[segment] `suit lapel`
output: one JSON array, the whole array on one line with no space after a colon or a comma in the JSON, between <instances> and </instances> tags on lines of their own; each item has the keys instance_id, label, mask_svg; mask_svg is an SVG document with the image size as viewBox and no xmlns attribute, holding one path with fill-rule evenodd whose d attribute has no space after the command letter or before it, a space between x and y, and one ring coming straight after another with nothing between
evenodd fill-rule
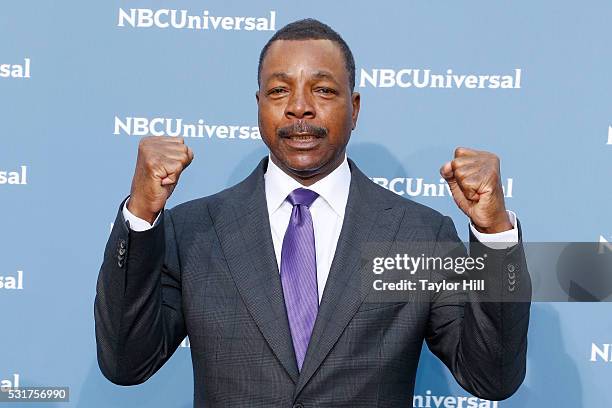
<instances>
[{"instance_id":1,"label":"suit lapel","mask_svg":"<svg viewBox=\"0 0 612 408\"><path fill-rule=\"evenodd\" d=\"M264 174L268 159L264 159L250 176L238 186L234 199L218 203L210 208L213 222L232 276L242 298L256 324L272 350L293 381L297 383L298 373L286 312L280 277L273 245L265 195Z\"/></svg>"},{"instance_id":2,"label":"suit lapel","mask_svg":"<svg viewBox=\"0 0 612 408\"><path fill-rule=\"evenodd\" d=\"M345 216L336 251L325 287L315 324L305 359L294 394L296 398L331 350L365 298L369 289L362 286L363 281L368 283L371 272L364 267L367 261L364 251L382 256L388 252L399 226L404 213L403 209L396 209L384 203L377 204L376 196L379 193L376 186L349 160L351 167L351 183Z\"/></svg>"}]
</instances>

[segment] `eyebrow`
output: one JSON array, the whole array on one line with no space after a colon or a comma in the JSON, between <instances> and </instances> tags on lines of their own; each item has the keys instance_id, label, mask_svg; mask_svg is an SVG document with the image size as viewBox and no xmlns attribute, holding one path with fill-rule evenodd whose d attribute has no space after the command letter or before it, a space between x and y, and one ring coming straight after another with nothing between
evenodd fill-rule
<instances>
[{"instance_id":1,"label":"eyebrow","mask_svg":"<svg viewBox=\"0 0 612 408\"><path fill-rule=\"evenodd\" d=\"M288 81L290 78L288 74L284 72L275 72L270 75L269 79L278 79Z\"/></svg>"},{"instance_id":2,"label":"eyebrow","mask_svg":"<svg viewBox=\"0 0 612 408\"><path fill-rule=\"evenodd\" d=\"M326 79L330 80L334 82L338 82L335 78L330 72L320 70L315 72L312 76L316 79ZM275 72L271 74L270 75L269 79L274 79L274 78L286 81L289 81L291 78L287 73L283 72Z\"/></svg>"},{"instance_id":3,"label":"eyebrow","mask_svg":"<svg viewBox=\"0 0 612 408\"><path fill-rule=\"evenodd\" d=\"M316 71L313 76L318 79L328 79L334 81L336 81L334 76L330 73L326 71Z\"/></svg>"}]
</instances>

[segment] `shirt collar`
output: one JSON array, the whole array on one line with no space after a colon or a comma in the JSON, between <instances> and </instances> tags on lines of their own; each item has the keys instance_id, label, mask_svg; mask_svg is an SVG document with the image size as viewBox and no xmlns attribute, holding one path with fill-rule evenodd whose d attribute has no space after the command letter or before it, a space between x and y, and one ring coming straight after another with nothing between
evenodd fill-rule
<instances>
[{"instance_id":1,"label":"shirt collar","mask_svg":"<svg viewBox=\"0 0 612 408\"><path fill-rule=\"evenodd\" d=\"M264 175L265 183L265 189L268 212L270 215L277 211L291 191L299 187L307 188L319 194L319 197L324 199L338 216L344 217L345 210L348 198L351 176L346 154L342 163L328 175L322 179L307 187L302 185L279 168L269 157L267 169Z\"/></svg>"}]
</instances>

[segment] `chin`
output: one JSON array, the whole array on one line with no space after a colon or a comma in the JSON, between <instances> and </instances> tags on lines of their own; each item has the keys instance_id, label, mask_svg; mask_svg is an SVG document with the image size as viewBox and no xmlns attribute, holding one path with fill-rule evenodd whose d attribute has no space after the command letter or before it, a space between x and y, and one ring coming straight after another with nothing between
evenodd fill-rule
<instances>
[{"instance_id":1,"label":"chin","mask_svg":"<svg viewBox=\"0 0 612 408\"><path fill-rule=\"evenodd\" d=\"M286 167L296 172L303 173L311 173L316 172L322 168L326 164L325 160L318 156L313 154L307 154L303 153L299 153L287 155L281 161L284 165Z\"/></svg>"}]
</instances>

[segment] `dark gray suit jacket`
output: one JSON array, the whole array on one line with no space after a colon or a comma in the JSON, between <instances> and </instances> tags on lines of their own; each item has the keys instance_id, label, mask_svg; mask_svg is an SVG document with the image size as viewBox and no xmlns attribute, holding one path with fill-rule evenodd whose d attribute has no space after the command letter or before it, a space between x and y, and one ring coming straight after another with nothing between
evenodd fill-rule
<instances>
[{"instance_id":1,"label":"dark gray suit jacket","mask_svg":"<svg viewBox=\"0 0 612 408\"><path fill-rule=\"evenodd\" d=\"M194 376L194 406L199 407L411 407L415 376L423 341L448 367L460 384L471 393L486 399L505 399L516 390L524 378L531 288L521 243L508 250L490 250L486 273L494 279L494 301L475 301L470 293L435 294L424 301L376 301L363 285L373 273L364 263L364 245L384 256L398 243L415 242L435 243L425 247L428 255L439 253L443 242L459 243L452 220L429 208L400 197L370 181L350 160L351 184L344 222L302 371L297 370L270 229L264 189L264 175L268 160L264 158L251 175L239 184L212 196L194 200L164 211L159 224L146 232L129 231L120 209L105 250L97 286L95 317L98 362L102 372L113 384L130 385L146 382L170 357L187 334L190 339ZM482 250L472 239L471 250Z\"/></svg>"}]
</instances>

